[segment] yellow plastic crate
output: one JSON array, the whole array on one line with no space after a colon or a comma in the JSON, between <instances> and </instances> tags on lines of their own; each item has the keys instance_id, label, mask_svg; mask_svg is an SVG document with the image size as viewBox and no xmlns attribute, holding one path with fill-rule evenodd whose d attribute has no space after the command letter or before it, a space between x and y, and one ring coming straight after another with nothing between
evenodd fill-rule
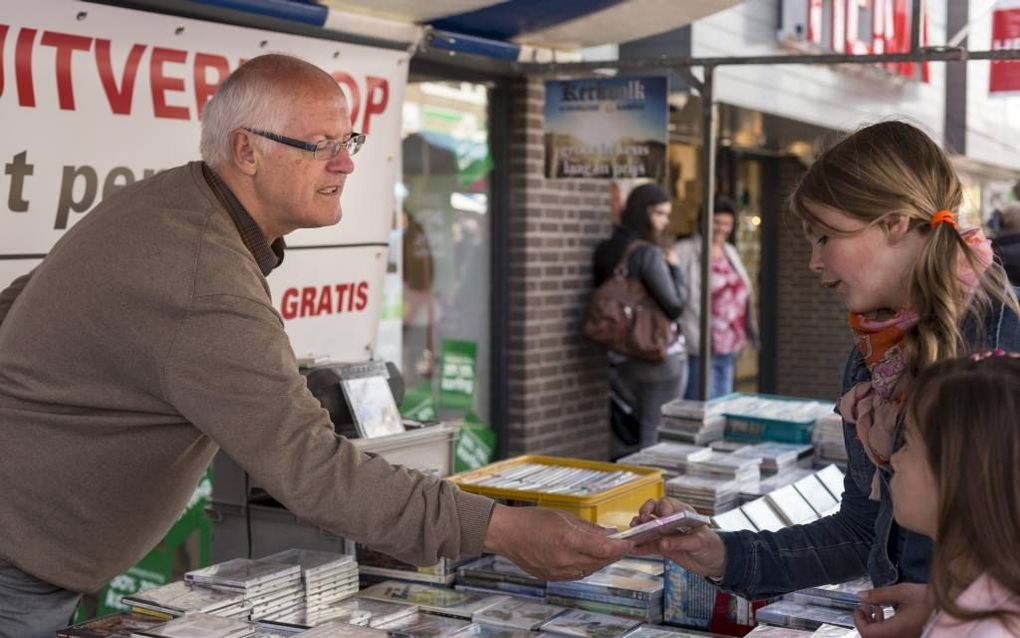
<instances>
[{"instance_id":1,"label":"yellow plastic crate","mask_svg":"<svg viewBox=\"0 0 1020 638\"><path fill-rule=\"evenodd\" d=\"M569 458L535 455L525 455L495 463L450 477L462 490L483 495L512 504L526 504L558 509L572 513L581 519L620 529L627 528L640 507L647 499L659 499L665 494L662 472L658 469ZM575 496L475 485L474 481L502 472L514 466L523 464L536 464L607 471L625 470L640 476L632 481L589 496Z\"/></svg>"}]
</instances>

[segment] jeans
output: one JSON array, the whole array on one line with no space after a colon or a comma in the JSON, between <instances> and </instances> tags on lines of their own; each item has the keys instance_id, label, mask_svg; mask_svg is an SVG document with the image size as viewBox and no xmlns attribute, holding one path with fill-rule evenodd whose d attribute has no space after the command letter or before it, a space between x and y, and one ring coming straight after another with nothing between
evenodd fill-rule
<instances>
[{"instance_id":1,"label":"jeans","mask_svg":"<svg viewBox=\"0 0 1020 638\"><path fill-rule=\"evenodd\" d=\"M0 565L0 638L52 638L56 631L70 625L81 594L63 589L44 582L11 565Z\"/></svg>"},{"instance_id":2,"label":"jeans","mask_svg":"<svg viewBox=\"0 0 1020 638\"><path fill-rule=\"evenodd\" d=\"M733 392L735 367L737 352L728 354L712 354L710 368L709 399L718 397ZM701 385L700 380L700 356L690 356L688 360L689 374L684 398L688 400L700 400Z\"/></svg>"},{"instance_id":3,"label":"jeans","mask_svg":"<svg viewBox=\"0 0 1020 638\"><path fill-rule=\"evenodd\" d=\"M614 372L614 382L618 384L621 394L630 405L639 427L636 445L620 440L615 434L611 438L611 458L616 458L655 444L658 440L657 430L661 417L661 408L663 404L681 396L687 373L686 355L680 352L671 355L662 363L655 363L632 358L628 358L615 366Z\"/></svg>"}]
</instances>

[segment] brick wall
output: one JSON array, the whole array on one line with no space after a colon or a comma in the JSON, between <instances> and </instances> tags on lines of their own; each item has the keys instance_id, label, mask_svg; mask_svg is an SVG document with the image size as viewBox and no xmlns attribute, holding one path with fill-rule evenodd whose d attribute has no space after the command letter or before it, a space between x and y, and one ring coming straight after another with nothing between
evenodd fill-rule
<instances>
[{"instance_id":1,"label":"brick wall","mask_svg":"<svg viewBox=\"0 0 1020 638\"><path fill-rule=\"evenodd\" d=\"M608 386L604 354L580 336L580 321L590 290L592 253L597 242L610 235L608 184L592 180L547 180L543 178L544 85L541 79L515 80L510 91L510 125L508 178L509 188L509 253L507 361L508 392L505 448L507 455L537 453L599 459L608 457Z\"/></svg>"},{"instance_id":2,"label":"brick wall","mask_svg":"<svg viewBox=\"0 0 1020 638\"><path fill-rule=\"evenodd\" d=\"M809 270L810 246L804 238L801 226L784 203L804 169L797 160L783 159L780 167L783 201L779 231L777 311L777 390L779 394L835 400L840 392L842 374L851 343L846 310L832 291L820 288L818 275Z\"/></svg>"},{"instance_id":3,"label":"brick wall","mask_svg":"<svg viewBox=\"0 0 1020 638\"><path fill-rule=\"evenodd\" d=\"M543 176L544 163L543 132L544 87L542 79L514 80L510 93L509 166L496 168L507 172L509 189L508 319L506 349L508 392L505 449L507 456L536 453L599 459L608 458L608 386L604 354L580 336L580 322L591 288L591 258L595 245L610 234L608 184L592 180L546 180ZM785 206L785 198L804 169L796 160L781 160L780 177L784 199L779 235L779 268L777 327L777 393L834 400L839 394L842 371L851 342L844 309L832 292L820 288L818 277L807 268L811 250L798 223Z\"/></svg>"}]
</instances>

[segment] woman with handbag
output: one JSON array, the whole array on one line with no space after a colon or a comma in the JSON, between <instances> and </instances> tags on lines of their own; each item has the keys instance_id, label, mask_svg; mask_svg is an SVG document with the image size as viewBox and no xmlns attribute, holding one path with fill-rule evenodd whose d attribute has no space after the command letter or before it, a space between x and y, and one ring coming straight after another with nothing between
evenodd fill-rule
<instances>
[{"instance_id":1,"label":"woman with handbag","mask_svg":"<svg viewBox=\"0 0 1020 638\"><path fill-rule=\"evenodd\" d=\"M672 336L662 352L645 358L609 350L608 357L612 384L631 406L638 425L637 431L622 428L616 420L611 435L611 458L616 458L656 443L662 404L681 396L686 382L687 366L683 338L674 326L684 307L686 300L680 272L671 253L662 247L663 235L669 221L671 202L669 195L656 184L642 184L631 192L611 237L597 245L593 259L594 284L597 289L617 274L639 281L657 308L671 322Z\"/></svg>"}]
</instances>

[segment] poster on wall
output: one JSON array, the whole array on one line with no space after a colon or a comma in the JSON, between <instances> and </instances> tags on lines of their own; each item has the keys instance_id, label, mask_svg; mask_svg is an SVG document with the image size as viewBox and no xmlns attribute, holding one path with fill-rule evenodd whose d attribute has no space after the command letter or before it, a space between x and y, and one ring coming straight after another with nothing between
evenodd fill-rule
<instances>
[{"instance_id":1,"label":"poster on wall","mask_svg":"<svg viewBox=\"0 0 1020 638\"><path fill-rule=\"evenodd\" d=\"M363 360L371 353L381 308L400 157L401 108L407 79L408 53L66 0L50 0L38 3L0 3L0 165L0 288L37 265L60 237L100 201L118 189L161 171L199 158L198 149L202 110L220 82L243 61L268 52L293 54L331 73L347 96L354 130L368 136L342 197L343 222L328 228L299 230L286 237L290 248L283 266L268 278L273 298L298 356L313 354L351 361Z\"/></svg>"},{"instance_id":2,"label":"poster on wall","mask_svg":"<svg viewBox=\"0 0 1020 638\"><path fill-rule=\"evenodd\" d=\"M583 178L604 179L643 178L661 181L665 178L668 116L667 98L668 94L667 78L663 76L648 77L606 78L559 81L547 81L545 87L545 177L550 178Z\"/></svg>"},{"instance_id":3,"label":"poster on wall","mask_svg":"<svg viewBox=\"0 0 1020 638\"><path fill-rule=\"evenodd\" d=\"M992 16L992 33L991 50L1020 50L1020 0L1005 0L999 2ZM1020 60L992 60L990 65L989 95L1020 95Z\"/></svg>"}]
</instances>

